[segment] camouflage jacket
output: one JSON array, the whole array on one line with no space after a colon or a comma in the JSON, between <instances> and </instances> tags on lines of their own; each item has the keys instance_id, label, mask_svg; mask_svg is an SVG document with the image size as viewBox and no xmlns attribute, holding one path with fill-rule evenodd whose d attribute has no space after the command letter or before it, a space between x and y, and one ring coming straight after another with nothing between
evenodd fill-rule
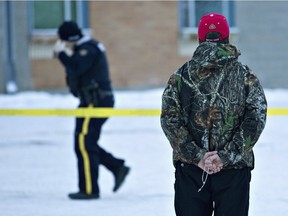
<instances>
[{"instance_id":1,"label":"camouflage jacket","mask_svg":"<svg viewBox=\"0 0 288 216\"><path fill-rule=\"evenodd\" d=\"M161 126L173 149L173 161L175 166L177 161L180 161L197 165L207 151L217 150L225 169L232 168L239 169L245 167L254 168L254 157L252 149L258 139L264 128L266 120L267 104L263 90L257 78L248 67L242 64L237 60L240 53L235 47L229 44L219 44L204 42L199 45L190 61L186 62L182 67L172 74L164 91L162 98Z\"/></svg>"}]
</instances>

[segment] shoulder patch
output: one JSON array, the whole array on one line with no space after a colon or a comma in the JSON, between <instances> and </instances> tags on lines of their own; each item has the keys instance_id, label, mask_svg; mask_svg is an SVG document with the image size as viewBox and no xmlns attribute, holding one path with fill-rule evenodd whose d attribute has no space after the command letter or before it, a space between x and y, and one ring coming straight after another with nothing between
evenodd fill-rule
<instances>
[{"instance_id":1,"label":"shoulder patch","mask_svg":"<svg viewBox=\"0 0 288 216\"><path fill-rule=\"evenodd\" d=\"M88 54L88 50L84 49L83 49L79 50L80 57L81 56L86 56Z\"/></svg>"}]
</instances>

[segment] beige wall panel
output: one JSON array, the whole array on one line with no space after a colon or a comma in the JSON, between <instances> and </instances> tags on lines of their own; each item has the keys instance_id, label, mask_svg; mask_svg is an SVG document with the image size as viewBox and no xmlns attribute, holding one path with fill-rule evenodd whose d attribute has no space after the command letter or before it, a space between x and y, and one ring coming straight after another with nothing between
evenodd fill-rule
<instances>
[{"instance_id":1,"label":"beige wall panel","mask_svg":"<svg viewBox=\"0 0 288 216\"><path fill-rule=\"evenodd\" d=\"M177 2L167 2L139 1L135 2L131 1L118 2L92 1L90 4L90 19L93 30L93 36L97 39L103 42L107 50L107 54L110 65L111 75L114 87L148 87L161 86L165 84L170 74L180 66L186 59L179 57L178 51L177 12Z\"/></svg>"}]
</instances>

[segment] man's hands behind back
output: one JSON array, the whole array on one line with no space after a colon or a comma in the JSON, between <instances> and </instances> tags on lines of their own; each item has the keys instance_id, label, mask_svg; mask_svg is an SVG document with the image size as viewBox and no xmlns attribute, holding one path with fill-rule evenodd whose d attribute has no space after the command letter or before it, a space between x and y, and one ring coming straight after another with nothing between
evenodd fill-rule
<instances>
[{"instance_id":1,"label":"man's hands behind back","mask_svg":"<svg viewBox=\"0 0 288 216\"><path fill-rule=\"evenodd\" d=\"M202 158L198 164L198 168L199 167L203 170L209 174L214 174L220 172L223 167L223 163L217 153L217 151L211 151L213 152L209 152L205 153L204 157Z\"/></svg>"}]
</instances>

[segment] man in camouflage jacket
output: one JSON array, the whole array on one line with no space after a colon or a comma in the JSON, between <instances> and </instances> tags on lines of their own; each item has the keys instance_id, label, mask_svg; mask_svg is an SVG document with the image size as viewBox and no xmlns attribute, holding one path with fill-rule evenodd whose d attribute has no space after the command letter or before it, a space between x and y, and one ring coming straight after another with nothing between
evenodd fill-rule
<instances>
[{"instance_id":1,"label":"man in camouflage jacket","mask_svg":"<svg viewBox=\"0 0 288 216\"><path fill-rule=\"evenodd\" d=\"M214 14L208 14L200 20L198 32L200 44L194 53L192 59L172 74L164 91L162 101L161 123L163 130L173 149L173 163L176 168L175 179L175 207L176 215L211 216L213 211L215 215L223 215L244 216L248 215L249 199L249 186L251 175L250 170L254 169L254 161L253 148L265 126L267 105L264 93L259 81L249 68L238 61L239 52L236 47L228 43L229 29L226 19L222 15ZM207 38L208 33L215 29L213 25L220 20L224 26L218 28L221 34L215 34ZM212 41L215 36L226 35L228 27L228 36L220 38L218 42ZM209 28L204 29L207 24Z\"/></svg>"}]
</instances>

